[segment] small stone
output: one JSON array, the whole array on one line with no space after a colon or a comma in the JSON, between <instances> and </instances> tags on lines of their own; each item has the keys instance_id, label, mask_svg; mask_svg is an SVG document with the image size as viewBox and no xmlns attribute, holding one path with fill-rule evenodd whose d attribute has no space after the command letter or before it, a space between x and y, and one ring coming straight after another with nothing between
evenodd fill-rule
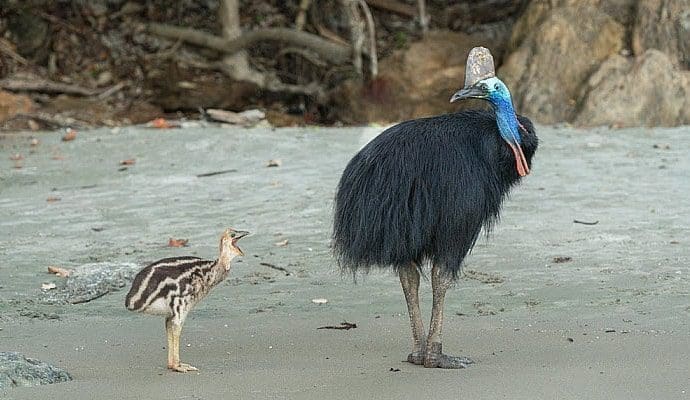
<instances>
[{"instance_id":1,"label":"small stone","mask_svg":"<svg viewBox=\"0 0 690 400\"><path fill-rule=\"evenodd\" d=\"M328 303L328 300L324 298L317 298L310 300L315 304L324 304Z\"/></svg>"}]
</instances>

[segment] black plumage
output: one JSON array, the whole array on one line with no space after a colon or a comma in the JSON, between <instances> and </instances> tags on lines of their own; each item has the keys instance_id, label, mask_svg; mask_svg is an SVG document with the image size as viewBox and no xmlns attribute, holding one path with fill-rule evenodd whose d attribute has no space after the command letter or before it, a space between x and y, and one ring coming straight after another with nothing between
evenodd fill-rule
<instances>
[{"instance_id":1,"label":"black plumage","mask_svg":"<svg viewBox=\"0 0 690 400\"><path fill-rule=\"evenodd\" d=\"M514 155L499 134L494 111L471 110L438 116L407 121L389 128L372 140L353 157L343 172L336 193L333 239L334 251L342 267L353 270L368 269L372 266L400 268L406 267L412 262L419 266L428 261L441 266L444 273L457 277L465 257L476 241L483 226L487 231L497 219L503 199L520 178L515 169ZM528 118L518 116L519 121L526 131L521 130L523 149L529 165L538 143L533 125Z\"/></svg>"}]
</instances>

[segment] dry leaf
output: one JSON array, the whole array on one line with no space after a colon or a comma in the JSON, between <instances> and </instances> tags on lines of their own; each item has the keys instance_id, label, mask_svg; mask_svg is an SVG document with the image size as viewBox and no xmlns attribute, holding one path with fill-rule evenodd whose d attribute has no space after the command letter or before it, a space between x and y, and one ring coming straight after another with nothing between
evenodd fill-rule
<instances>
[{"instance_id":1,"label":"dry leaf","mask_svg":"<svg viewBox=\"0 0 690 400\"><path fill-rule=\"evenodd\" d=\"M17 153L10 156L10 160L16 161L23 160L24 158L21 154Z\"/></svg>"},{"instance_id":2,"label":"dry leaf","mask_svg":"<svg viewBox=\"0 0 690 400\"><path fill-rule=\"evenodd\" d=\"M282 161L278 159L272 159L267 162L266 167L278 167L282 165Z\"/></svg>"},{"instance_id":3,"label":"dry leaf","mask_svg":"<svg viewBox=\"0 0 690 400\"><path fill-rule=\"evenodd\" d=\"M71 272L72 271L61 267L53 266L48 266L48 272L56 275L60 277L68 277L70 274Z\"/></svg>"},{"instance_id":4,"label":"dry leaf","mask_svg":"<svg viewBox=\"0 0 690 400\"><path fill-rule=\"evenodd\" d=\"M71 128L67 128L66 130L66 134L62 137L62 141L71 141L75 139L77 135L77 131Z\"/></svg>"},{"instance_id":5,"label":"dry leaf","mask_svg":"<svg viewBox=\"0 0 690 400\"><path fill-rule=\"evenodd\" d=\"M168 129L172 128L172 125L164 118L158 118L153 120L149 123L151 127L159 129Z\"/></svg>"},{"instance_id":6,"label":"dry leaf","mask_svg":"<svg viewBox=\"0 0 690 400\"><path fill-rule=\"evenodd\" d=\"M188 241L188 239L178 239L170 238L168 243L168 247L183 247L187 245Z\"/></svg>"},{"instance_id":7,"label":"dry leaf","mask_svg":"<svg viewBox=\"0 0 690 400\"><path fill-rule=\"evenodd\" d=\"M130 158L132 159L127 159L120 162L120 165L134 165L136 161L134 158Z\"/></svg>"},{"instance_id":8,"label":"dry leaf","mask_svg":"<svg viewBox=\"0 0 690 400\"><path fill-rule=\"evenodd\" d=\"M41 289L44 290L49 290L57 288L55 283L44 283L41 285Z\"/></svg>"},{"instance_id":9,"label":"dry leaf","mask_svg":"<svg viewBox=\"0 0 690 400\"><path fill-rule=\"evenodd\" d=\"M287 246L289 242L288 239L285 239L285 240L277 242L274 245L278 247L285 247Z\"/></svg>"},{"instance_id":10,"label":"dry leaf","mask_svg":"<svg viewBox=\"0 0 690 400\"><path fill-rule=\"evenodd\" d=\"M310 300L315 304L324 304L328 303L328 300L324 298L317 298Z\"/></svg>"},{"instance_id":11,"label":"dry leaf","mask_svg":"<svg viewBox=\"0 0 690 400\"><path fill-rule=\"evenodd\" d=\"M46 201L50 203L59 201L62 199L59 197L51 196L47 198Z\"/></svg>"},{"instance_id":12,"label":"dry leaf","mask_svg":"<svg viewBox=\"0 0 690 400\"><path fill-rule=\"evenodd\" d=\"M54 155L52 158L52 160L64 160L65 158L64 156L60 155Z\"/></svg>"}]
</instances>

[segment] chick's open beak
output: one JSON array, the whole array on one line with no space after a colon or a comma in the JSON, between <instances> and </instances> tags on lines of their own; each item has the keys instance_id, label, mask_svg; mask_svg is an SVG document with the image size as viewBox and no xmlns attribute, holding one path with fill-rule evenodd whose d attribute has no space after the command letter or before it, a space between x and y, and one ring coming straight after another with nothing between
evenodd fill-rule
<instances>
[{"instance_id":1,"label":"chick's open beak","mask_svg":"<svg viewBox=\"0 0 690 400\"><path fill-rule=\"evenodd\" d=\"M241 256L245 256L243 252L239 246L237 246L237 241L242 238L249 235L251 233L247 231L235 231L235 236L232 240L232 244L237 251L238 251Z\"/></svg>"}]
</instances>

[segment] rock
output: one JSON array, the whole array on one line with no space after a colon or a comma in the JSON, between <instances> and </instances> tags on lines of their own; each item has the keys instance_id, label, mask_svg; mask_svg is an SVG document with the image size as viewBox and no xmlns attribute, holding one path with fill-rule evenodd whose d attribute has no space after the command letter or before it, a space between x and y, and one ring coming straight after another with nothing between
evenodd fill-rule
<instances>
[{"instance_id":1,"label":"rock","mask_svg":"<svg viewBox=\"0 0 690 400\"><path fill-rule=\"evenodd\" d=\"M482 45L490 48L494 56L501 53L501 48L477 35L470 35L447 31L431 31L423 40L414 43L407 49L397 51L381 61L379 76L373 81L363 84L355 80L345 81L332 96L334 103L332 109L337 112L336 119L349 123L363 123L368 122L389 123L458 110L458 104L449 104L450 95L463 86L465 62L471 48Z\"/></svg>"},{"instance_id":2,"label":"rock","mask_svg":"<svg viewBox=\"0 0 690 400\"><path fill-rule=\"evenodd\" d=\"M617 22L627 28L633 25L635 7L639 0L536 0L532 0L515 24L510 39L508 46L509 51L513 51L518 48L530 32L538 28L554 9L567 7L584 6L597 9L613 18Z\"/></svg>"},{"instance_id":3,"label":"rock","mask_svg":"<svg viewBox=\"0 0 690 400\"><path fill-rule=\"evenodd\" d=\"M498 74L512 90L513 100L518 111L541 123L553 123L571 120L575 116L576 108L582 94L581 88L592 73L597 70L601 63L612 55L619 53L623 46L624 32L623 26L605 13L591 6L575 6L552 9L537 28L529 32L519 47L507 57L504 63L499 69Z\"/></svg>"},{"instance_id":4,"label":"rock","mask_svg":"<svg viewBox=\"0 0 690 400\"><path fill-rule=\"evenodd\" d=\"M28 358L17 352L0 352L0 389L4 389L17 386L35 386L70 381L72 378L67 371L32 358Z\"/></svg>"},{"instance_id":5,"label":"rock","mask_svg":"<svg viewBox=\"0 0 690 400\"><path fill-rule=\"evenodd\" d=\"M630 59L617 55L611 56L588 81L586 89L587 93L581 110L575 121L579 125L591 126L600 125L614 125L622 127L637 126L672 126L690 123L690 72L679 70L668 55L657 50L648 50L637 59Z\"/></svg>"},{"instance_id":6,"label":"rock","mask_svg":"<svg viewBox=\"0 0 690 400\"><path fill-rule=\"evenodd\" d=\"M0 123L2 123L13 118L16 114L27 113L31 111L33 104L28 96L15 94L5 91L0 90Z\"/></svg>"},{"instance_id":7,"label":"rock","mask_svg":"<svg viewBox=\"0 0 690 400\"><path fill-rule=\"evenodd\" d=\"M65 302L73 304L87 302L100 297L106 294L117 291L128 285L131 281L136 273L143 267L132 263L121 263L103 262L101 263L91 263L82 265L73 269L69 277L64 281L63 285L54 290L43 294L42 301L48 303L58 303Z\"/></svg>"},{"instance_id":8,"label":"rock","mask_svg":"<svg viewBox=\"0 0 690 400\"><path fill-rule=\"evenodd\" d=\"M690 70L690 0L641 0L638 4L633 33L632 47L635 55L641 55L648 49L658 49L670 55L673 61Z\"/></svg>"}]
</instances>

